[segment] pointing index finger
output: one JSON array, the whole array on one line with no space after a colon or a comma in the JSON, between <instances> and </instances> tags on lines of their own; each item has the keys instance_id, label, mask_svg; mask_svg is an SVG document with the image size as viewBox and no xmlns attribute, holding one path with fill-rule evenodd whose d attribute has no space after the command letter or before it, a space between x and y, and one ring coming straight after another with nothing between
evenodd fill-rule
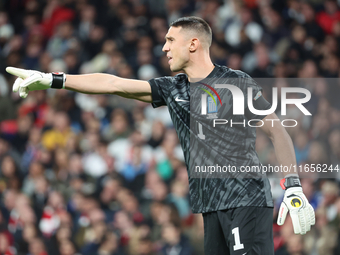
<instances>
[{"instance_id":1,"label":"pointing index finger","mask_svg":"<svg viewBox=\"0 0 340 255\"><path fill-rule=\"evenodd\" d=\"M29 77L29 71L24 69L12 67L8 67L7 66L6 71L11 74L19 77L24 79L28 77Z\"/></svg>"}]
</instances>

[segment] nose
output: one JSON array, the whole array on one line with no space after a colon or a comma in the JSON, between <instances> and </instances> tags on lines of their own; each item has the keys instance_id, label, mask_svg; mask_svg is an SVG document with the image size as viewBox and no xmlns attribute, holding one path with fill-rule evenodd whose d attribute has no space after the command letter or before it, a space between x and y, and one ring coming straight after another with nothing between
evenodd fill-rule
<instances>
[{"instance_id":1,"label":"nose","mask_svg":"<svg viewBox=\"0 0 340 255\"><path fill-rule=\"evenodd\" d=\"M162 49L163 52L168 52L170 50L167 43L165 43Z\"/></svg>"}]
</instances>

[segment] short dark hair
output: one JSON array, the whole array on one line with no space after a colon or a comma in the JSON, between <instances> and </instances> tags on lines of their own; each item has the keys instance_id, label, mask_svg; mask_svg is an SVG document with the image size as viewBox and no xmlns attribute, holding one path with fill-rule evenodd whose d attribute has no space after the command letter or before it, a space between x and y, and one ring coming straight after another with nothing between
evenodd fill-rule
<instances>
[{"instance_id":1,"label":"short dark hair","mask_svg":"<svg viewBox=\"0 0 340 255\"><path fill-rule=\"evenodd\" d=\"M193 30L199 34L205 34L209 46L211 45L212 39L212 31L208 23L203 19L199 17L191 16L187 17L183 17L178 19L174 21L170 24L170 27L181 27L185 29Z\"/></svg>"}]
</instances>

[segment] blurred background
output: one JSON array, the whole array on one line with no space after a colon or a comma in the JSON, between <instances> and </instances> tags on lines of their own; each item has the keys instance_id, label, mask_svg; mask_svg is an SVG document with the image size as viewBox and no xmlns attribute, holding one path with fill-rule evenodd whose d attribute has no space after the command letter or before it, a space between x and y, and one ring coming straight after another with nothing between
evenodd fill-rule
<instances>
[{"instance_id":1,"label":"blurred background","mask_svg":"<svg viewBox=\"0 0 340 255\"><path fill-rule=\"evenodd\" d=\"M211 47L211 57L215 63L244 71L257 78L272 78L271 82L263 84L264 93L270 102L272 87L291 86L285 78L319 78L315 83L302 85L311 91L312 97L306 106L313 115L305 118L296 107L288 110L288 116L300 120L297 127L287 129L293 139L298 164L326 164L334 167L340 163L340 86L338 80L340 73L340 1L326 0L299 1L295 0L108 0L0 0L0 254L69 255L75 254L92 255L203 255L203 223L201 215L192 215L189 204L187 172L177 136L165 107L154 109L149 104L108 95L84 95L65 90L34 91L24 100L11 90L15 78L5 72L6 65L39 70L44 72L61 71L71 74L102 72L127 78L148 79L165 75L174 75L169 69L166 56L161 51L169 23L183 16L194 15L204 18L213 28L213 43ZM327 179L316 176L301 176L303 189L316 212L316 225L304 236L294 235L289 217L283 227L276 226L276 214L283 195L278 178L271 178L273 197L276 207L273 219L275 255L340 255L340 218L339 175L335 170ZM266 136L259 132L257 140L257 152L263 164L277 164L272 144Z\"/></svg>"}]
</instances>

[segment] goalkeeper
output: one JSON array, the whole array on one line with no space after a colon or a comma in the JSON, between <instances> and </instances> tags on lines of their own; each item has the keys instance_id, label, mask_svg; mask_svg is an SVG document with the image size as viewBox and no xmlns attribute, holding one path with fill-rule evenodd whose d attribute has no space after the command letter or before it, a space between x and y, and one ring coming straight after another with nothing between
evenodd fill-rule
<instances>
[{"instance_id":1,"label":"goalkeeper","mask_svg":"<svg viewBox=\"0 0 340 255\"><path fill-rule=\"evenodd\" d=\"M111 94L152 103L153 107L167 105L184 153L187 168L189 166L190 152L190 101L190 82L195 78L249 78L248 74L225 67L213 64L208 53L212 39L211 29L205 21L196 17L179 18L171 24L165 39L163 50L167 55L170 69L175 72L184 72L173 77L164 77L144 81L122 78L107 74L69 75L61 73L46 73L9 67L5 70L18 77L13 86L13 91L18 91L21 97L26 98L30 91L52 88L57 89L65 89L88 94ZM193 213L203 213L205 233L204 248L207 255L231 254L236 255L252 254L267 255L274 254L272 222L273 212L273 203L268 179L206 178L207 179L192 178L189 172L190 201ZM295 234L305 234L315 222L314 211L303 193L299 179L296 174L288 173L280 183L285 192L284 198L280 208L277 221L279 225L283 224L289 210ZM224 132L225 136L215 145L233 153L225 160L244 163L243 165L251 165L259 163L255 149L256 127L233 128L226 125ZM296 164L292 141L282 125L272 125L270 121L264 121L264 125L260 127L272 140L279 164L287 166ZM261 88L253 81L247 85L255 89L254 107L259 110L267 110L271 105L261 96ZM267 116L258 116L247 111L243 116L248 119L278 119L274 113ZM216 84L210 84L209 88L213 88Z\"/></svg>"}]
</instances>

